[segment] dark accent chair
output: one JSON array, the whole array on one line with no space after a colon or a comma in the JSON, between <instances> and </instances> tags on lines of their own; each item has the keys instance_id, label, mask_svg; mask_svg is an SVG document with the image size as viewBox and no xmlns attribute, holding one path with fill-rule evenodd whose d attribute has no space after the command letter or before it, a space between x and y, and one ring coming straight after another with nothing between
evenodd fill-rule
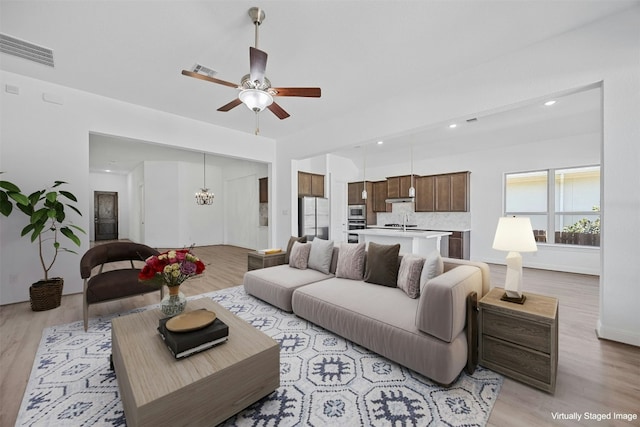
<instances>
[{"instance_id":1,"label":"dark accent chair","mask_svg":"<svg viewBox=\"0 0 640 427\"><path fill-rule=\"evenodd\" d=\"M163 289L138 281L138 275L145 259L153 255L159 255L158 251L146 245L132 242L115 242L97 245L87 251L83 256L80 263L80 270L81 276L84 280L83 299L83 315L85 332L88 327L88 311L89 305L133 296L160 290L160 296L163 297ZM129 261L130 267L117 267L103 271L105 264L124 261ZM99 270L92 276L93 268L100 266ZM138 268L133 261L139 261Z\"/></svg>"}]
</instances>

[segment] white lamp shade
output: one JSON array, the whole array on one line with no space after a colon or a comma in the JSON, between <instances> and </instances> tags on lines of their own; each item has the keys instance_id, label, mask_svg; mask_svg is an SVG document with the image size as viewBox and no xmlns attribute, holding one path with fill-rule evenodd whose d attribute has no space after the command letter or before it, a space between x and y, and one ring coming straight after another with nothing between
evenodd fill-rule
<instances>
[{"instance_id":1,"label":"white lamp shade","mask_svg":"<svg viewBox=\"0 0 640 427\"><path fill-rule=\"evenodd\" d=\"M273 97L267 92L262 90L256 89L246 89L242 90L238 96L241 101L250 109L256 112L260 112L273 103Z\"/></svg>"},{"instance_id":2,"label":"white lamp shade","mask_svg":"<svg viewBox=\"0 0 640 427\"><path fill-rule=\"evenodd\" d=\"M500 217L494 238L493 249L505 251L522 252L533 252L537 251L537 247L534 236L530 220L528 217Z\"/></svg>"}]
</instances>

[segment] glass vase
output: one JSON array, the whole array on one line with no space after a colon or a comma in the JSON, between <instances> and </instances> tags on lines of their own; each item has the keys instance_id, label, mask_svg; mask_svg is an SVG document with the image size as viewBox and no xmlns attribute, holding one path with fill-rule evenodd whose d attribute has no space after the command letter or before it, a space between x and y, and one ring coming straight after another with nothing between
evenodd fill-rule
<instances>
[{"instance_id":1,"label":"glass vase","mask_svg":"<svg viewBox=\"0 0 640 427\"><path fill-rule=\"evenodd\" d=\"M160 307L163 314L167 316L172 317L177 315L181 313L185 310L187 302L185 295L180 291L179 286L172 286L168 287L169 291L168 295L165 295L161 302Z\"/></svg>"}]
</instances>

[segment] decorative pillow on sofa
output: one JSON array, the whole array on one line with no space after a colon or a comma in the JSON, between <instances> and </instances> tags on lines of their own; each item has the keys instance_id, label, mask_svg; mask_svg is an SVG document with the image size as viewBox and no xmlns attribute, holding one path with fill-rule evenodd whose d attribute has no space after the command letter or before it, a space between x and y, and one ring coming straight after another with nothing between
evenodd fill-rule
<instances>
[{"instance_id":1,"label":"decorative pillow on sofa","mask_svg":"<svg viewBox=\"0 0 640 427\"><path fill-rule=\"evenodd\" d=\"M332 240L326 240L315 237L311 243L311 251L309 256L308 267L326 274L330 274L330 269L333 252L334 244Z\"/></svg>"},{"instance_id":2,"label":"decorative pillow on sofa","mask_svg":"<svg viewBox=\"0 0 640 427\"><path fill-rule=\"evenodd\" d=\"M357 280L362 280L363 278L365 262L365 248L366 244L363 242L361 243L341 243L338 257L336 273L336 277Z\"/></svg>"},{"instance_id":3,"label":"decorative pillow on sofa","mask_svg":"<svg viewBox=\"0 0 640 427\"><path fill-rule=\"evenodd\" d=\"M369 241L364 281L369 283L382 285L390 287L397 287L398 265L398 257L400 248L400 244L388 245L377 244Z\"/></svg>"},{"instance_id":4,"label":"decorative pillow on sofa","mask_svg":"<svg viewBox=\"0 0 640 427\"><path fill-rule=\"evenodd\" d=\"M442 274L444 271L444 266L442 258L438 250L433 250L426 258L422 272L420 280L420 290L421 292L427 281Z\"/></svg>"},{"instance_id":5,"label":"decorative pillow on sofa","mask_svg":"<svg viewBox=\"0 0 640 427\"><path fill-rule=\"evenodd\" d=\"M409 297L414 299L419 297L420 294L421 276L425 262L425 258L415 255L409 254L405 254L402 258L398 274L398 287L404 291Z\"/></svg>"},{"instance_id":6,"label":"decorative pillow on sofa","mask_svg":"<svg viewBox=\"0 0 640 427\"><path fill-rule=\"evenodd\" d=\"M302 243L295 241L292 246L291 251L289 262L289 266L293 268L302 269L307 269L308 265L308 261L311 248L311 243Z\"/></svg>"},{"instance_id":7,"label":"decorative pillow on sofa","mask_svg":"<svg viewBox=\"0 0 640 427\"><path fill-rule=\"evenodd\" d=\"M287 246L287 250L285 254L285 258L284 263L287 264L290 262L290 255L292 247L294 243L295 242L306 243L307 241L307 236L298 237L294 236L291 236L288 242Z\"/></svg>"}]
</instances>

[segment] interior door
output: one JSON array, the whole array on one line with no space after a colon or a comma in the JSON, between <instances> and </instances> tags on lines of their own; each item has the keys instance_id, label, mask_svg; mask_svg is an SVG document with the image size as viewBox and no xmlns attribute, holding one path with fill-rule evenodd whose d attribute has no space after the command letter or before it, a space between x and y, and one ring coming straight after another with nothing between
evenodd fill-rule
<instances>
[{"instance_id":1,"label":"interior door","mask_svg":"<svg viewBox=\"0 0 640 427\"><path fill-rule=\"evenodd\" d=\"M118 240L118 192L110 192L94 191L94 209L95 241L104 240Z\"/></svg>"}]
</instances>

